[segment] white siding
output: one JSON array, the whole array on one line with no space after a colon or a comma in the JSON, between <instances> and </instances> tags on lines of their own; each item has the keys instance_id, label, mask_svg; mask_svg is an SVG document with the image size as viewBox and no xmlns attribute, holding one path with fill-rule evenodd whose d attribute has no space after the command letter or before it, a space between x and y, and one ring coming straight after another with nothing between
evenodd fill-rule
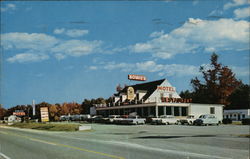
<instances>
[{"instance_id":1,"label":"white siding","mask_svg":"<svg viewBox=\"0 0 250 159\"><path fill-rule=\"evenodd\" d=\"M176 90L175 88L175 92L173 92L158 90L156 89L151 95L148 99L148 102L159 102L157 103L161 102L161 93L163 93L163 97L169 97L170 95L171 94L172 94L172 98L180 98L180 97L176 91ZM167 80L166 78L165 81L160 85L158 86L169 87L173 87Z\"/></svg>"},{"instance_id":2,"label":"white siding","mask_svg":"<svg viewBox=\"0 0 250 159\"><path fill-rule=\"evenodd\" d=\"M223 105L211 104L196 104L192 103L190 104L189 115L194 115L197 119L200 115L205 114L210 114L210 108L213 107L215 112L214 111L214 115L218 118L217 119L221 121L223 118Z\"/></svg>"}]
</instances>

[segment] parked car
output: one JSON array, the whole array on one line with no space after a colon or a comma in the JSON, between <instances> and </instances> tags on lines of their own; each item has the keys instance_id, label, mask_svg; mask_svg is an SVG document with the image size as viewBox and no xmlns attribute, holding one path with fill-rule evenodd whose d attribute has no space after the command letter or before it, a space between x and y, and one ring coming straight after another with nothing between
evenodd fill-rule
<instances>
[{"instance_id":1,"label":"parked car","mask_svg":"<svg viewBox=\"0 0 250 159\"><path fill-rule=\"evenodd\" d=\"M91 115L89 114L81 114L80 116L80 120L85 121L86 121L86 120L91 118Z\"/></svg>"},{"instance_id":2,"label":"parked car","mask_svg":"<svg viewBox=\"0 0 250 159\"><path fill-rule=\"evenodd\" d=\"M210 125L219 125L220 122L219 121L214 115L210 114L203 114L205 115L200 115L199 118L194 121L194 125L207 125L205 126Z\"/></svg>"},{"instance_id":3,"label":"parked car","mask_svg":"<svg viewBox=\"0 0 250 159\"><path fill-rule=\"evenodd\" d=\"M189 125L193 125L193 124L196 119L194 116L195 115L190 115L185 118L187 119L180 119L179 122L181 125L185 125L185 124Z\"/></svg>"},{"instance_id":4,"label":"parked car","mask_svg":"<svg viewBox=\"0 0 250 159\"><path fill-rule=\"evenodd\" d=\"M120 118L116 118L113 122L115 124L122 124L122 120L126 119L130 116L126 115L121 115Z\"/></svg>"},{"instance_id":5,"label":"parked car","mask_svg":"<svg viewBox=\"0 0 250 159\"><path fill-rule=\"evenodd\" d=\"M120 124L133 124L131 125L145 124L146 119L145 118L141 118L138 116L130 116L127 118L123 118L125 119L120 120Z\"/></svg>"},{"instance_id":6,"label":"parked car","mask_svg":"<svg viewBox=\"0 0 250 159\"><path fill-rule=\"evenodd\" d=\"M102 119L104 120L104 123L113 123L117 120L121 119L121 116L119 115L109 115L109 117L107 118Z\"/></svg>"},{"instance_id":7,"label":"parked car","mask_svg":"<svg viewBox=\"0 0 250 159\"><path fill-rule=\"evenodd\" d=\"M103 119L103 116L99 115L96 115L86 120L89 122L94 123L101 123Z\"/></svg>"},{"instance_id":8,"label":"parked car","mask_svg":"<svg viewBox=\"0 0 250 159\"><path fill-rule=\"evenodd\" d=\"M156 119L157 124L164 124L168 125L173 124L178 124L178 119L174 117L176 116L171 115L162 115L162 117L161 115L157 121Z\"/></svg>"},{"instance_id":9,"label":"parked car","mask_svg":"<svg viewBox=\"0 0 250 159\"><path fill-rule=\"evenodd\" d=\"M146 117L146 123L151 123L152 124L153 119L157 118L153 115L150 115Z\"/></svg>"}]
</instances>

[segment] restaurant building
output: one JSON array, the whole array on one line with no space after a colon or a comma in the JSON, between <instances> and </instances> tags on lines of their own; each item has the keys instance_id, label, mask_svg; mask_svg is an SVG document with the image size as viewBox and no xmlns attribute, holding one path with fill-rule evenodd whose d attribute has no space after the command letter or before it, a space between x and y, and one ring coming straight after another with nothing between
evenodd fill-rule
<instances>
[{"instance_id":1,"label":"restaurant building","mask_svg":"<svg viewBox=\"0 0 250 159\"><path fill-rule=\"evenodd\" d=\"M124 88L117 93L112 96L112 102L107 104L106 106L100 106L96 107L96 113L100 115L106 116L111 115L128 115L131 113L135 113L140 116L143 117L153 116L157 117L161 115L173 115L177 117L185 117L189 115L193 115L197 118L202 114L214 114L221 121L223 117L223 105L217 104L204 104L192 103L192 99L182 99L176 91L176 88L171 85L167 79L162 79L155 81L142 83L124 87Z\"/></svg>"}]
</instances>

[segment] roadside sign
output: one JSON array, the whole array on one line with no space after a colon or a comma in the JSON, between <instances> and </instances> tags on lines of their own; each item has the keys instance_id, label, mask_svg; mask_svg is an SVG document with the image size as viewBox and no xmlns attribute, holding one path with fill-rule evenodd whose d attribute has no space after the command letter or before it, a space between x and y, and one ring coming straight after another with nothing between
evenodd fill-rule
<instances>
[{"instance_id":1,"label":"roadside sign","mask_svg":"<svg viewBox=\"0 0 250 159\"><path fill-rule=\"evenodd\" d=\"M41 117L41 121L44 122L48 122L49 120L49 118L48 107L41 107L40 109Z\"/></svg>"}]
</instances>

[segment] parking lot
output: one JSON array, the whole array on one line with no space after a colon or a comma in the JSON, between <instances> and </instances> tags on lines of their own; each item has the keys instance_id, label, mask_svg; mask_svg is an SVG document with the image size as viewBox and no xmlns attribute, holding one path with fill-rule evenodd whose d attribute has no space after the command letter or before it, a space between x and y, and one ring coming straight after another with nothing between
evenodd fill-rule
<instances>
[{"instance_id":1,"label":"parking lot","mask_svg":"<svg viewBox=\"0 0 250 159\"><path fill-rule=\"evenodd\" d=\"M249 126L245 125L231 125L209 126L170 125L125 125L99 124L93 123L95 124L85 124L92 127L92 131L64 132L50 132L34 130L26 130L14 128L0 128L0 140L2 143L2 152L13 159L18 158L18 159L27 158L27 156L36 156L37 159L42 158L78 158L84 156L84 158L110 158L133 159L150 159L155 158L159 159L176 158L198 158L216 158L223 159L227 158L244 159L249 158L249 140L246 136L249 132ZM43 151L45 151L51 156L44 156ZM23 152L21 153L12 153L14 148L16 152ZM15 146L19 144L24 145L21 147Z\"/></svg>"}]
</instances>

